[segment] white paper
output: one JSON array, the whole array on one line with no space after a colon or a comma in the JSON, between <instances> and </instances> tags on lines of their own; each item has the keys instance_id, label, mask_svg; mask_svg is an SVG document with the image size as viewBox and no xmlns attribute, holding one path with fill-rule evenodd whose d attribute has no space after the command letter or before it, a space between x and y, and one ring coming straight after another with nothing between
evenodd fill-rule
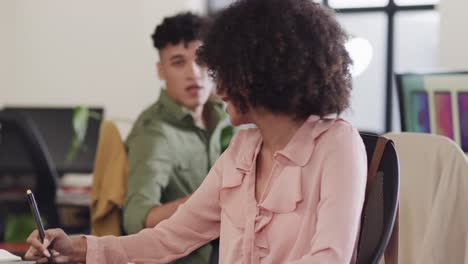
<instances>
[{"instance_id":1,"label":"white paper","mask_svg":"<svg viewBox=\"0 0 468 264\"><path fill-rule=\"evenodd\" d=\"M21 257L14 255L7 251L3 249L0 249L0 262L13 261L20 261L21 259Z\"/></svg>"}]
</instances>

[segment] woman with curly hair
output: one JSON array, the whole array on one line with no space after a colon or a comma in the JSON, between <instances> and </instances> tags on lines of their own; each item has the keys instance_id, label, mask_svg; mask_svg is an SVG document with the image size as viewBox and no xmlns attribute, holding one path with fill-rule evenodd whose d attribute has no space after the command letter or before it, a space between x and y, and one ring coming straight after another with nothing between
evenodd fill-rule
<instances>
[{"instance_id":1,"label":"woman with curly hair","mask_svg":"<svg viewBox=\"0 0 468 264\"><path fill-rule=\"evenodd\" d=\"M240 131L232 141L229 147L215 164L202 184L186 203L180 206L175 214L152 229L146 229L137 234L123 237L103 237L81 236L70 238L60 229L47 230L44 244L39 243L36 230L28 240L32 246L26 255L31 259L38 259L48 255L47 248L51 249L57 261L73 260L94 263L126 263L130 261L148 263L167 263L186 255L211 240L220 237L220 263L353 263L366 184L366 157L364 145L356 129L340 118L327 118L341 113L348 105L351 90L349 69L350 59L344 47L345 35L332 14L319 5L309 0L239 0L219 14L204 38L204 44L198 51L198 62L207 66L218 85L218 92L227 104L226 110L233 125L253 123L257 128Z\"/></svg>"}]
</instances>

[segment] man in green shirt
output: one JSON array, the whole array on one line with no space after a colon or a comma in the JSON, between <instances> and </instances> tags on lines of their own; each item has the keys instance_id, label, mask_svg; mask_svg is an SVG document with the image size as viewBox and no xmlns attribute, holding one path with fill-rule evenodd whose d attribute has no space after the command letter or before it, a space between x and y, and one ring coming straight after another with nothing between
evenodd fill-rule
<instances>
[{"instance_id":1,"label":"man in green shirt","mask_svg":"<svg viewBox=\"0 0 468 264\"><path fill-rule=\"evenodd\" d=\"M163 220L169 218L176 210L199 186L222 151L221 138L226 131L226 117L222 103L212 99L212 85L206 68L195 63L196 49L202 44L199 38L199 31L205 22L204 18L188 13L183 13L165 19L156 29L152 37L155 47L158 51L160 60L157 65L159 78L166 82L166 88L161 91L159 100L148 108L139 116L126 141L129 161L129 169L127 199L123 209L124 229L129 234L135 233L144 228L151 228ZM212 249L207 245L176 263L208 263Z\"/></svg>"}]
</instances>

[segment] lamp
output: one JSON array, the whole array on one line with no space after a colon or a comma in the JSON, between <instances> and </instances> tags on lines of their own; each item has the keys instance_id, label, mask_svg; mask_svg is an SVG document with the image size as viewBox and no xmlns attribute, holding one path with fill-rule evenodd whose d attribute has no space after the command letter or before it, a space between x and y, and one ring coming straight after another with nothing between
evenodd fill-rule
<instances>
[{"instance_id":1,"label":"lamp","mask_svg":"<svg viewBox=\"0 0 468 264\"><path fill-rule=\"evenodd\" d=\"M366 39L359 37L351 36L345 44L346 49L353 62L353 63L350 67L352 77L356 77L363 73L366 70L370 63L372 58L372 53L373 51L370 42Z\"/></svg>"}]
</instances>

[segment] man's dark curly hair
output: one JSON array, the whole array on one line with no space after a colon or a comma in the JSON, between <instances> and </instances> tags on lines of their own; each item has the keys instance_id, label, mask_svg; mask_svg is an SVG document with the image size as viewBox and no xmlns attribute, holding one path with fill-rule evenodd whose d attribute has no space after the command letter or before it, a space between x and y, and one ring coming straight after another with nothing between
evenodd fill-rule
<instances>
[{"instance_id":1,"label":"man's dark curly hair","mask_svg":"<svg viewBox=\"0 0 468 264\"><path fill-rule=\"evenodd\" d=\"M351 60L344 46L347 37L331 11L310 0L241 0L234 3L219 13L204 36L203 40L204 44L198 51L198 63L207 65L211 74L218 84L219 92L227 96L238 109L244 113L251 107L259 107L274 113L287 114L297 119L304 119L313 114L323 117L328 114L340 113L347 108L351 90L351 77L349 71Z\"/></svg>"},{"instance_id":2,"label":"man's dark curly hair","mask_svg":"<svg viewBox=\"0 0 468 264\"><path fill-rule=\"evenodd\" d=\"M191 41L196 40L200 40L200 33L201 29L206 23L205 19L197 15L187 12L185 13L181 13L170 17L166 17L161 24L157 26L154 33L152 37L154 47L159 50L165 47L169 44L176 45L182 41L186 44Z\"/></svg>"}]
</instances>

